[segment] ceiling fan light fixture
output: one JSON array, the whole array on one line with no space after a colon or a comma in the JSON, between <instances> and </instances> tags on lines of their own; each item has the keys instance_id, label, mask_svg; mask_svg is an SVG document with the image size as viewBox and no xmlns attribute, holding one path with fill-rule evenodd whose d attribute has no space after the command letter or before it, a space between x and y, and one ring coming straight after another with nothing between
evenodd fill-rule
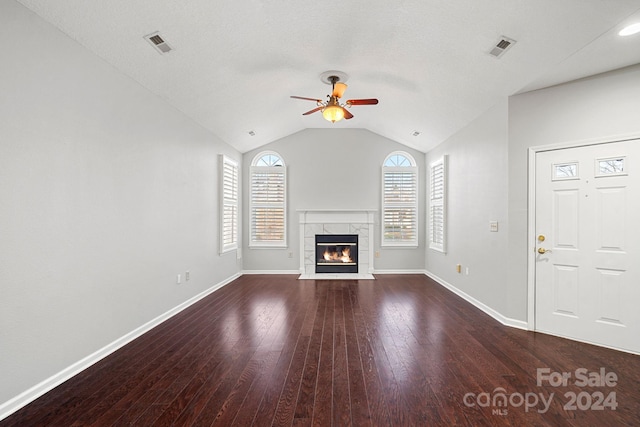
<instances>
[{"instance_id":1,"label":"ceiling fan light fixture","mask_svg":"<svg viewBox=\"0 0 640 427\"><path fill-rule=\"evenodd\" d=\"M364 99L349 99L344 103L340 103L340 99L343 95L348 86L344 82L347 78L346 74L338 71L327 71L321 75L321 81L332 86L332 92L328 96L326 101L316 98L297 96L290 96L291 98L303 100L312 101L316 103L316 107L302 114L309 115L319 111L321 112L325 120L334 123L343 119L350 120L355 116L348 110L344 107L350 107L356 105L374 105L378 104L378 100L374 98Z\"/></svg>"},{"instance_id":2,"label":"ceiling fan light fixture","mask_svg":"<svg viewBox=\"0 0 640 427\"><path fill-rule=\"evenodd\" d=\"M343 119L344 117L344 109L337 105L329 105L323 109L322 113L324 118L328 121L334 123Z\"/></svg>"},{"instance_id":3,"label":"ceiling fan light fixture","mask_svg":"<svg viewBox=\"0 0 640 427\"><path fill-rule=\"evenodd\" d=\"M347 85L341 82L337 82L334 86L333 93L333 95L339 98L342 98L347 87Z\"/></svg>"}]
</instances>

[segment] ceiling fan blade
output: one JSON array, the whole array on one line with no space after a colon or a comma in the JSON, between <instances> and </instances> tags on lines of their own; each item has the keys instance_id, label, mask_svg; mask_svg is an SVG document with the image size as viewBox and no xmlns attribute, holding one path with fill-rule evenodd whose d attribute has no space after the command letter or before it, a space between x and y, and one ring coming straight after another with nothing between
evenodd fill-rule
<instances>
[{"instance_id":1,"label":"ceiling fan blade","mask_svg":"<svg viewBox=\"0 0 640 427\"><path fill-rule=\"evenodd\" d=\"M323 106L321 106L311 110L304 113L302 114L304 115L308 115L321 110L325 107Z\"/></svg>"},{"instance_id":2,"label":"ceiling fan blade","mask_svg":"<svg viewBox=\"0 0 640 427\"><path fill-rule=\"evenodd\" d=\"M373 105L378 104L378 99L354 99L352 100L348 100L346 101L347 105Z\"/></svg>"},{"instance_id":3,"label":"ceiling fan blade","mask_svg":"<svg viewBox=\"0 0 640 427\"><path fill-rule=\"evenodd\" d=\"M343 108L344 114L344 119L348 120L354 117L346 108Z\"/></svg>"},{"instance_id":4,"label":"ceiling fan blade","mask_svg":"<svg viewBox=\"0 0 640 427\"><path fill-rule=\"evenodd\" d=\"M318 102L322 102L322 100L314 98L303 97L297 96L290 96L291 98L305 100L313 101Z\"/></svg>"}]
</instances>

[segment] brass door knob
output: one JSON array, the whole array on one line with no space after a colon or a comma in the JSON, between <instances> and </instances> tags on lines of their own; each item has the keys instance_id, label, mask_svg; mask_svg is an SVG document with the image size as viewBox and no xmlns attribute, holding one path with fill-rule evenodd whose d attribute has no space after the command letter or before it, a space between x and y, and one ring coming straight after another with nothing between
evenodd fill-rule
<instances>
[{"instance_id":1,"label":"brass door knob","mask_svg":"<svg viewBox=\"0 0 640 427\"><path fill-rule=\"evenodd\" d=\"M548 252L551 252L551 250L548 250L544 248L540 247L541 248L538 248L537 252L540 254L544 254Z\"/></svg>"}]
</instances>

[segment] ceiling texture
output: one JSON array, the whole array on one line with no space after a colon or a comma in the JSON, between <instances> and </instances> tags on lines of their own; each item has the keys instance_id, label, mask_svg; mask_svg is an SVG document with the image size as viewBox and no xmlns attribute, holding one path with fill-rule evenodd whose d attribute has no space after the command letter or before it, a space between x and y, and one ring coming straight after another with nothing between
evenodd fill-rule
<instances>
[{"instance_id":1,"label":"ceiling texture","mask_svg":"<svg viewBox=\"0 0 640 427\"><path fill-rule=\"evenodd\" d=\"M623 38L616 33L627 24L640 21L640 0L356 0L319 2L306 0L112 0L99 2L82 0L18 0L23 4L123 73L150 90L242 153L307 128L363 128L424 152L441 143L505 97L635 64L640 63L640 34ZM339 70L348 76L345 98L379 98L379 105L354 106L349 111L356 117L331 124L318 113L305 116L301 114L315 107L314 102L291 99L290 95L324 99L332 90L320 77L327 70ZM173 51L161 55L144 37L157 31ZM516 41L499 59L488 54L503 35Z\"/></svg>"}]
</instances>

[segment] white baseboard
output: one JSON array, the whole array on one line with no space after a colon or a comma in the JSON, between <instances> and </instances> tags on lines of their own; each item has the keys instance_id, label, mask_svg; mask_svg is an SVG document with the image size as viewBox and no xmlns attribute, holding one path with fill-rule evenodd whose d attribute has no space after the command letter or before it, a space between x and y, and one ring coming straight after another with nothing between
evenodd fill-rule
<instances>
[{"instance_id":1,"label":"white baseboard","mask_svg":"<svg viewBox=\"0 0 640 427\"><path fill-rule=\"evenodd\" d=\"M52 376L0 405L0 421L79 373L142 335L161 323L182 311L193 304L231 282L241 276L239 272L204 291L155 318L125 335Z\"/></svg>"},{"instance_id":2,"label":"white baseboard","mask_svg":"<svg viewBox=\"0 0 640 427\"><path fill-rule=\"evenodd\" d=\"M508 318L490 307L447 282L429 271L425 271L424 273L439 284L451 291L473 305L504 325L524 330L528 330L528 322L515 319Z\"/></svg>"},{"instance_id":3,"label":"white baseboard","mask_svg":"<svg viewBox=\"0 0 640 427\"><path fill-rule=\"evenodd\" d=\"M405 270L407 269L399 270L388 270L375 269L373 273L374 274L382 275L393 274L425 274L425 270Z\"/></svg>"},{"instance_id":4,"label":"white baseboard","mask_svg":"<svg viewBox=\"0 0 640 427\"><path fill-rule=\"evenodd\" d=\"M283 274L300 275L300 271L298 270L245 270L241 272L243 273L241 274L251 275L256 275L261 274L268 275Z\"/></svg>"}]
</instances>

